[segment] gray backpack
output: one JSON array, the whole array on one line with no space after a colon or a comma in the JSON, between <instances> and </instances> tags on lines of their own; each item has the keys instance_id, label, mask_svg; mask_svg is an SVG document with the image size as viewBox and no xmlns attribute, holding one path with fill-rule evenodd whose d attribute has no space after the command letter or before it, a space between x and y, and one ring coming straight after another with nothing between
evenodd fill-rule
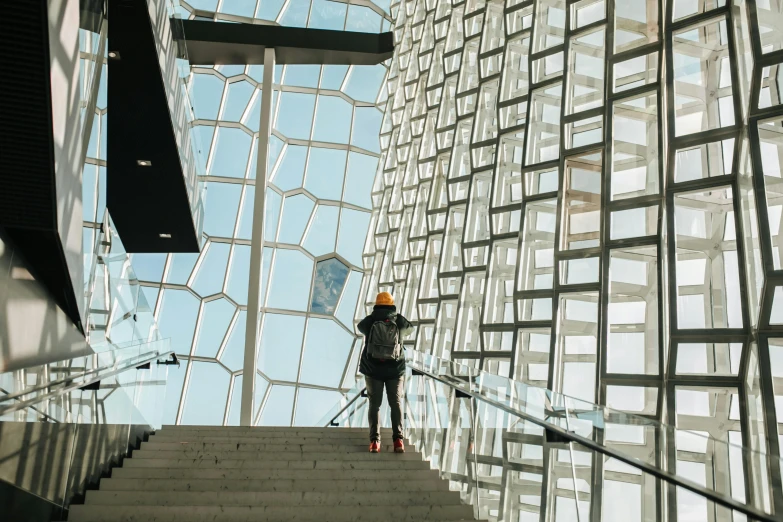
<instances>
[{"instance_id":1,"label":"gray backpack","mask_svg":"<svg viewBox=\"0 0 783 522\"><path fill-rule=\"evenodd\" d=\"M402 347L399 338L399 331L395 319L387 319L374 322L372 326L368 337L367 350L369 356L381 360L399 360L402 355Z\"/></svg>"}]
</instances>

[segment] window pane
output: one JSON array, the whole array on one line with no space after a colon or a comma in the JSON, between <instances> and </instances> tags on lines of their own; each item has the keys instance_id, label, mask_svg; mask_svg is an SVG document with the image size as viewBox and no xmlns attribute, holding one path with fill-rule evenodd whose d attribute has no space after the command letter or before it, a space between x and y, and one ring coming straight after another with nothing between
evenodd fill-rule
<instances>
[{"instance_id":1,"label":"window pane","mask_svg":"<svg viewBox=\"0 0 783 522\"><path fill-rule=\"evenodd\" d=\"M189 383L186 391L185 402L181 423L193 425L209 425L222 424L227 400L230 376L219 364L194 361L192 365ZM206 387L204 383L210 383Z\"/></svg>"},{"instance_id":2,"label":"window pane","mask_svg":"<svg viewBox=\"0 0 783 522\"><path fill-rule=\"evenodd\" d=\"M301 382L311 384L332 387L339 387L351 347L352 336L334 321L330 319L311 318L308 322L302 364Z\"/></svg>"},{"instance_id":3,"label":"window pane","mask_svg":"<svg viewBox=\"0 0 783 522\"><path fill-rule=\"evenodd\" d=\"M264 426L291 426L292 412L295 392L295 388L292 386L273 385L261 415L259 425Z\"/></svg>"},{"instance_id":4,"label":"window pane","mask_svg":"<svg viewBox=\"0 0 783 522\"><path fill-rule=\"evenodd\" d=\"M305 317L268 313L264 315L258 359L258 368L265 375L273 380L296 381L299 370L301 349L305 323Z\"/></svg>"},{"instance_id":5,"label":"window pane","mask_svg":"<svg viewBox=\"0 0 783 522\"><path fill-rule=\"evenodd\" d=\"M313 266L313 261L302 253L294 250L278 249L275 257L268 307L303 311L307 309Z\"/></svg>"},{"instance_id":6,"label":"window pane","mask_svg":"<svg viewBox=\"0 0 783 522\"><path fill-rule=\"evenodd\" d=\"M289 138L302 139L309 139L312 124L315 101L315 95L289 92L283 92L281 96L275 128L284 135Z\"/></svg>"},{"instance_id":7,"label":"window pane","mask_svg":"<svg viewBox=\"0 0 783 522\"><path fill-rule=\"evenodd\" d=\"M210 357L215 357L226 335L228 328L235 312L236 308L225 299L219 299L217 300L204 303L195 350L195 355Z\"/></svg>"},{"instance_id":8,"label":"window pane","mask_svg":"<svg viewBox=\"0 0 783 522\"><path fill-rule=\"evenodd\" d=\"M742 320L739 289L739 270L737 254L733 205L730 188L719 188L711 191L680 194L675 195L674 202L675 206L674 213L677 251L676 258L677 308L678 327L682 329L703 328L742 328Z\"/></svg>"},{"instance_id":9,"label":"window pane","mask_svg":"<svg viewBox=\"0 0 783 522\"><path fill-rule=\"evenodd\" d=\"M728 48L725 19L705 22L673 34L673 47L675 107L674 106L676 135L680 136L727 126L734 124L733 93L730 70L732 66Z\"/></svg>"},{"instance_id":10,"label":"window pane","mask_svg":"<svg viewBox=\"0 0 783 522\"><path fill-rule=\"evenodd\" d=\"M335 311L348 275L349 268L335 258L318 262L316 266L316 273L313 291L313 295L310 310L316 313L327 314L331 314Z\"/></svg>"}]
</instances>

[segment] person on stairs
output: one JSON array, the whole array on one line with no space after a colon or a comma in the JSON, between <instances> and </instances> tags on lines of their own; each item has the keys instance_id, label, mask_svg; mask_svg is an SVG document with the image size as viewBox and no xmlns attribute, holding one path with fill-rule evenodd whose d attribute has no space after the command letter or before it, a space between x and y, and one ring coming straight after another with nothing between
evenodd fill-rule
<instances>
[{"instance_id":1,"label":"person on stairs","mask_svg":"<svg viewBox=\"0 0 783 522\"><path fill-rule=\"evenodd\" d=\"M379 411L383 400L384 388L390 406L393 431L394 449L396 453L404 453L402 414L402 401L404 392L405 372L406 366L401 339L412 331L413 327L409 321L397 312L392 295L387 292L382 292L377 295L373 312L362 320L358 325L359 331L366 337L360 361L360 372L365 376L367 397L369 401L368 416L370 431L370 453L380 453Z\"/></svg>"}]
</instances>

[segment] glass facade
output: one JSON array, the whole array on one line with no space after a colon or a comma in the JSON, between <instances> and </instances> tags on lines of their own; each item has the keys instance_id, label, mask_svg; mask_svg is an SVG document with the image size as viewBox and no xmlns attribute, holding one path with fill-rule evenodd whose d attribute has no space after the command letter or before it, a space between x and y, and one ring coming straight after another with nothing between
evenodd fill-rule
<instances>
[{"instance_id":1,"label":"glass facade","mask_svg":"<svg viewBox=\"0 0 783 522\"><path fill-rule=\"evenodd\" d=\"M697 432L763 453L779 455L780 352L783 318L783 282L777 243L780 215L774 180L780 179L780 131L783 113L778 87L780 2L650 0L410 1L391 3L397 47L386 82L388 94L381 131L381 166L372 189L373 211L364 257L368 272L358 316L371 309L376 291L389 291L402 301L402 312L418 326L406 342L417 351ZM601 490L628 503L617 520L656 520L655 493L636 471L582 452L544 460L545 440L533 433L521 442L515 466L507 466L512 441L504 436L478 452L480 495L514 513L510 520L601 520ZM680 439L658 458L693 480L738 498L780 472L761 461L742 463L739 454ZM706 501L678 490L671 514L687 520L708 520ZM637 444L641 456L663 450L642 434L627 430L605 443ZM768 496L754 500L765 507L776 501Z\"/></svg>"},{"instance_id":2,"label":"glass facade","mask_svg":"<svg viewBox=\"0 0 783 522\"><path fill-rule=\"evenodd\" d=\"M783 268L780 251L783 102L781 83L783 3L757 0L416 0L353 4L321 0L197 0L176 3L181 17L243 23L265 23L355 31L393 31L397 47L391 61L374 67L286 65L275 68L264 250L255 425L313 425L354 385L361 340L354 323L371 310L377 291L391 292L416 329L405 341L408 350L454 362L453 368L505 377L676 427L677 435L662 437L627 417L570 417L596 441L766 512L783 513L780 454L783 432L776 408L783 402ZM181 67L182 84L191 102L190 127L206 198L203 250L200 254L135 254L128 264L123 251L95 249L105 208L106 131L105 39L86 30L82 35L84 124L89 128L84 173L85 259L106 258L85 265L85 279L101 279L91 305L107 323L90 334L101 342L167 338L184 365L169 372L162 424L239 424L250 250L263 66ZM408 379L408 428L432 464L474 500L483 518L507 520L742 520L741 516L586 447L549 438L541 427L514 420L496 408L457 401L450 388L421 379ZM111 316L111 308L137 313ZM514 389L498 378L497 390Z\"/></svg>"},{"instance_id":3,"label":"glass facade","mask_svg":"<svg viewBox=\"0 0 783 522\"><path fill-rule=\"evenodd\" d=\"M417 328L405 341L408 348L593 402L697 431L762 452L779 452L776 404L783 393L783 289L778 240L781 217L778 185L783 117L778 72L782 58L775 21L783 10L777 3L642 0L414 1L356 5L325 1L277 3L213 0L180 4L182 17L368 31L393 30L397 47L392 61L375 67L292 65L276 67L266 220L255 424L307 425L317 421L355 381L360 342L353 324L371 309L377 291L390 291ZM192 102L192 133L207 194L202 254L134 255L131 262L161 332L186 365L169 376L169 398L180 397L163 423L238 424L239 412L262 66L183 67L183 81ZM85 169L85 244L102 216L101 185L105 176L105 95L99 94ZM730 455L686 446L673 452L673 465L691 468L694 479L718 482L713 469L734 467ZM769 470L757 465L747 471L752 480L766 480ZM635 479L616 469L618 487ZM534 513L535 494L520 509Z\"/></svg>"},{"instance_id":4,"label":"glass facade","mask_svg":"<svg viewBox=\"0 0 783 522\"><path fill-rule=\"evenodd\" d=\"M381 86L387 70L386 66L277 65L273 88L273 128L269 152L269 183L266 199L261 318L254 423L264 425L312 425L356 380L353 317L363 277L362 253L371 213L371 188L380 156ZM154 313L161 338L171 338L171 346L183 363L181 370L170 372L164 424L239 424L248 286L263 65L190 67L183 61L179 70L190 107L191 144L197 152L199 179L205 189L204 233L201 254L132 254L131 264L141 287L141 298ZM181 17L233 22L274 21L283 25L372 32L382 31L382 9L324 2L255 6L256 2L182 2L176 8ZM91 249L105 212L105 138L106 108L104 68L85 170L85 252ZM93 60L100 36L84 32L83 55ZM109 340L120 343L119 328Z\"/></svg>"}]
</instances>

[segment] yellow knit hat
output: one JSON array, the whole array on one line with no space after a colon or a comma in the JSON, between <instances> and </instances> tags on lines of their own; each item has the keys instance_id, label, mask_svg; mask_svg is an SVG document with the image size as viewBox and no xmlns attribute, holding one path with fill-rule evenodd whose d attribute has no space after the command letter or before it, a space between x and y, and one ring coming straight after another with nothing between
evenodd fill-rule
<instances>
[{"instance_id":1,"label":"yellow knit hat","mask_svg":"<svg viewBox=\"0 0 783 522\"><path fill-rule=\"evenodd\" d=\"M382 292L377 294L375 305L394 305L394 299L389 292Z\"/></svg>"}]
</instances>

